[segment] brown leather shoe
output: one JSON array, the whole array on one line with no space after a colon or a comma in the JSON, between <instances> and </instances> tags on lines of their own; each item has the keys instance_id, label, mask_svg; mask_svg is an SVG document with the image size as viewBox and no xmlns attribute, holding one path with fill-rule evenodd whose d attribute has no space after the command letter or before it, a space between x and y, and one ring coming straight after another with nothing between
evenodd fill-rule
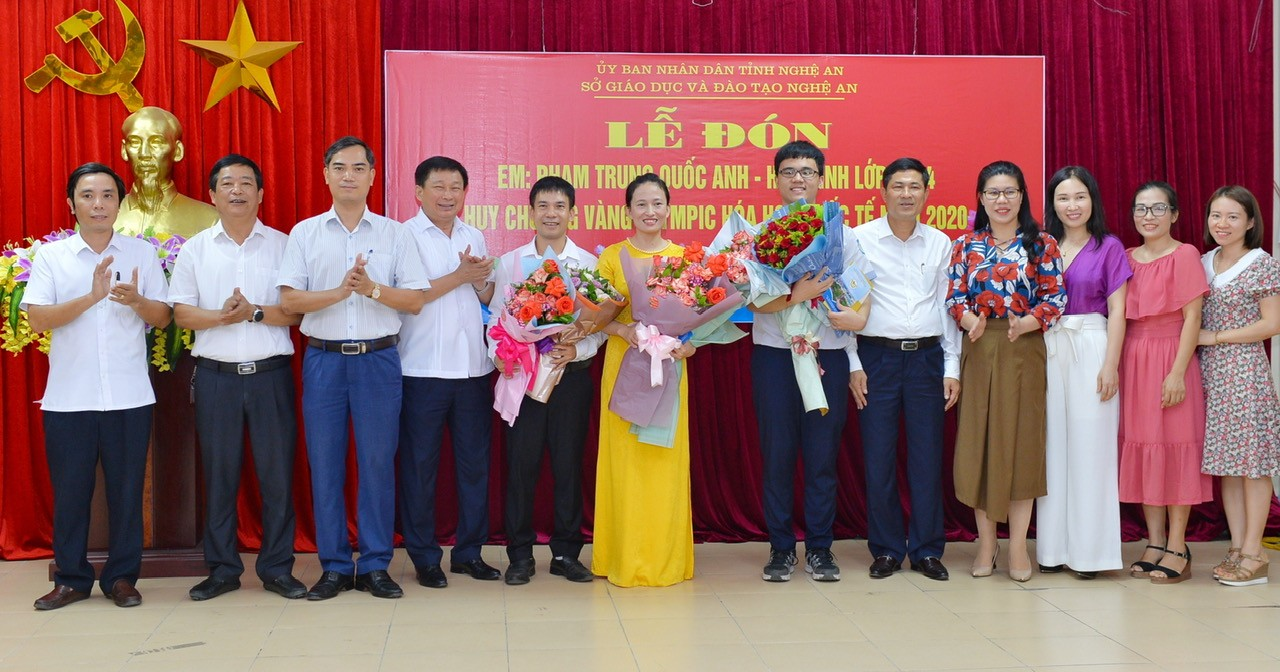
<instances>
[{"instance_id":1,"label":"brown leather shoe","mask_svg":"<svg viewBox=\"0 0 1280 672\"><path fill-rule=\"evenodd\" d=\"M119 579L112 586L112 591L106 595L114 602L116 606L124 608L138 606L142 601L142 597L135 587L125 579Z\"/></svg>"},{"instance_id":2,"label":"brown leather shoe","mask_svg":"<svg viewBox=\"0 0 1280 672\"><path fill-rule=\"evenodd\" d=\"M34 602L34 608L41 611L58 609L73 603L86 599L90 596L88 592L82 592L65 585L56 585L54 589Z\"/></svg>"}]
</instances>

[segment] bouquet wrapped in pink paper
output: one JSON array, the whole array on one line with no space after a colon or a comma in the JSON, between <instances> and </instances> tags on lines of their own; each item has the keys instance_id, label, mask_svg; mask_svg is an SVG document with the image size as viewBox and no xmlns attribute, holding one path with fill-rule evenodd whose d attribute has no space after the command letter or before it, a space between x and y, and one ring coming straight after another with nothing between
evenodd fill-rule
<instances>
[{"instance_id":1,"label":"bouquet wrapped in pink paper","mask_svg":"<svg viewBox=\"0 0 1280 672\"><path fill-rule=\"evenodd\" d=\"M523 395L532 385L541 355L549 351L554 344L552 337L573 325L577 318L576 303L556 261L548 259L526 278L507 287L498 323L490 329L489 336L496 344L496 353L501 374L495 386L494 408L509 425L513 424L519 412Z\"/></svg>"},{"instance_id":2,"label":"bouquet wrapped in pink paper","mask_svg":"<svg viewBox=\"0 0 1280 672\"><path fill-rule=\"evenodd\" d=\"M617 317L628 302L611 284L608 280L594 270L571 266L566 273L568 281L574 289L574 299L577 310L577 320L566 329L554 336L554 343L565 345L575 344L600 331ZM546 403L555 387L560 382L564 371L563 367L554 365L550 358L539 358L537 369L526 395L540 402Z\"/></svg>"},{"instance_id":3,"label":"bouquet wrapped in pink paper","mask_svg":"<svg viewBox=\"0 0 1280 672\"><path fill-rule=\"evenodd\" d=\"M634 259L624 250L621 256L623 272L632 295L631 310L638 343L636 348L627 350L623 357L609 406L610 410L641 428L673 429L678 405L678 377L681 369L672 358L672 352L687 338L698 344L692 334L724 323L743 302L741 294L724 275L727 265L725 258L709 257L698 243L688 246L683 257L654 257L651 265Z\"/></svg>"}]
</instances>

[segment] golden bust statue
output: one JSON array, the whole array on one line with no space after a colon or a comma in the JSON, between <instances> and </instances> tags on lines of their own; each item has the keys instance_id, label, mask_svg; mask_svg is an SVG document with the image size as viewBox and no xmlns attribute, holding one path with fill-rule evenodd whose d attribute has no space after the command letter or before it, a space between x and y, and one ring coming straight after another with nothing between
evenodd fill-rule
<instances>
[{"instance_id":1,"label":"golden bust statue","mask_svg":"<svg viewBox=\"0 0 1280 672\"><path fill-rule=\"evenodd\" d=\"M182 128L176 117L168 111L155 107L144 107L125 119L122 128L121 156L130 164L134 182L122 203L116 225L117 230L130 236L141 233L178 235L188 238L209 227L219 218L212 205L178 194L172 178L174 164L183 159L185 149L181 140Z\"/></svg>"}]
</instances>

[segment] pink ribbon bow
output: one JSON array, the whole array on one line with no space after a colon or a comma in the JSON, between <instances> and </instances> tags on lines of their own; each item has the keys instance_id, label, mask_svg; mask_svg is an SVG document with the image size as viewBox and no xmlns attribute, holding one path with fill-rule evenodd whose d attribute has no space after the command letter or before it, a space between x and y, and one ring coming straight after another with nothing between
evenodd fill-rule
<instances>
[{"instance_id":1,"label":"pink ribbon bow","mask_svg":"<svg viewBox=\"0 0 1280 672\"><path fill-rule=\"evenodd\" d=\"M663 378L662 361L673 358L671 353L682 343L679 339L661 334L657 327L637 323L634 330L638 350L649 354L651 359L651 386L656 387L663 384Z\"/></svg>"},{"instance_id":2,"label":"pink ribbon bow","mask_svg":"<svg viewBox=\"0 0 1280 672\"><path fill-rule=\"evenodd\" d=\"M810 335L800 335L792 336L790 342L790 347L795 354L801 356L813 354L816 359L819 342ZM819 363L818 370L820 375L824 375L825 372Z\"/></svg>"},{"instance_id":3,"label":"pink ribbon bow","mask_svg":"<svg viewBox=\"0 0 1280 672\"><path fill-rule=\"evenodd\" d=\"M519 365L521 371L528 372L532 370L534 365L533 356L533 344L520 342L510 335L500 323L490 329L489 336L496 341L496 356L503 364L503 376L510 379L515 370L515 365Z\"/></svg>"}]
</instances>

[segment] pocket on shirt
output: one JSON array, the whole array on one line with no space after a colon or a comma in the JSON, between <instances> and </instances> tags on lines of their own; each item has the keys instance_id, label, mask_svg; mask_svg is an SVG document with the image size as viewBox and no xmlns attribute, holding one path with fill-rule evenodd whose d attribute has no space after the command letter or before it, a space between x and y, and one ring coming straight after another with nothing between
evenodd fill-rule
<instances>
[{"instance_id":1,"label":"pocket on shirt","mask_svg":"<svg viewBox=\"0 0 1280 672\"><path fill-rule=\"evenodd\" d=\"M376 283L389 286L393 284L391 281L394 267L392 254L384 252L372 252L367 257L367 263L365 269L370 278Z\"/></svg>"},{"instance_id":2,"label":"pocket on shirt","mask_svg":"<svg viewBox=\"0 0 1280 672\"><path fill-rule=\"evenodd\" d=\"M248 266L246 270L246 286L241 287L241 293L252 303L262 305L273 305L279 303L279 289L277 285L280 271L279 266Z\"/></svg>"}]
</instances>

